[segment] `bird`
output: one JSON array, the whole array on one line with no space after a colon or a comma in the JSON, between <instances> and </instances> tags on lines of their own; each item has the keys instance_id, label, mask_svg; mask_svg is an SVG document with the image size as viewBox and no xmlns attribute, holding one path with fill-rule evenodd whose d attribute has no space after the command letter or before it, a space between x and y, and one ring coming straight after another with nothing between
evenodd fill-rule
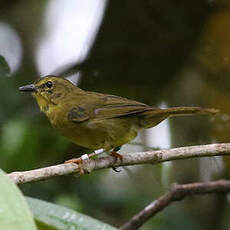
<instances>
[{"instance_id":1,"label":"bird","mask_svg":"<svg viewBox=\"0 0 230 230\"><path fill-rule=\"evenodd\" d=\"M92 92L81 89L66 79L53 75L49 75L38 79L32 84L19 87L19 90L25 92L31 92L35 98L40 109L48 118L52 126L60 131L60 133L74 143L78 145L92 150L92 155L84 154L80 160L83 160L103 152L109 152L114 156L122 160L122 156L117 153L121 146L128 143L136 137L139 131L154 127L167 118L172 116L187 115L202 115L207 114L212 115L220 112L213 108L191 107L175 107L162 109L150 106L141 102L114 95ZM79 163L79 159L75 158L66 162Z\"/></svg>"}]
</instances>

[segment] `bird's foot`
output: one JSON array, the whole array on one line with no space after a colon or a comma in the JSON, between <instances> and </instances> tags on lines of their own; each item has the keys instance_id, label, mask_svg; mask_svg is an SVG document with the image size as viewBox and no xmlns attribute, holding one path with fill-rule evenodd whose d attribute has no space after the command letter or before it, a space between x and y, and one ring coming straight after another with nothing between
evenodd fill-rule
<instances>
[{"instance_id":1,"label":"bird's foot","mask_svg":"<svg viewBox=\"0 0 230 230\"><path fill-rule=\"evenodd\" d=\"M63 163L73 163L78 165L78 173L81 175L85 174L86 172L89 173L89 171L84 169L84 165L83 165L85 160L87 160L91 157L93 156L90 156L94 154L93 153L91 154L85 154L78 158L74 158L66 161Z\"/></svg>"},{"instance_id":2,"label":"bird's foot","mask_svg":"<svg viewBox=\"0 0 230 230\"><path fill-rule=\"evenodd\" d=\"M104 152L104 149L97 149L99 150L95 150L93 153L89 154L85 154L78 158L74 158L66 161L63 163L72 163L77 164L79 168L78 173L81 175L85 174L85 172L90 173L90 170L87 170L84 166L84 162L95 156L96 156Z\"/></svg>"},{"instance_id":3,"label":"bird's foot","mask_svg":"<svg viewBox=\"0 0 230 230\"><path fill-rule=\"evenodd\" d=\"M114 160L114 164L116 163L119 158L121 162L123 160L123 156L120 154L114 151L112 151L111 150L110 155L114 157L115 161ZM114 166L112 168L115 172L119 172L122 170L119 170Z\"/></svg>"},{"instance_id":4,"label":"bird's foot","mask_svg":"<svg viewBox=\"0 0 230 230\"><path fill-rule=\"evenodd\" d=\"M118 169L118 168L114 166L112 167L111 167L113 171L117 172L121 172L122 171Z\"/></svg>"},{"instance_id":5,"label":"bird's foot","mask_svg":"<svg viewBox=\"0 0 230 230\"><path fill-rule=\"evenodd\" d=\"M65 164L70 163L78 164L82 162L82 159L80 158L72 158L74 159L67 160L64 162Z\"/></svg>"},{"instance_id":6,"label":"bird's foot","mask_svg":"<svg viewBox=\"0 0 230 230\"><path fill-rule=\"evenodd\" d=\"M112 156L115 158L115 162L117 162L117 159L120 159L121 162L123 160L123 156L120 154L114 151L111 151L110 154Z\"/></svg>"}]
</instances>

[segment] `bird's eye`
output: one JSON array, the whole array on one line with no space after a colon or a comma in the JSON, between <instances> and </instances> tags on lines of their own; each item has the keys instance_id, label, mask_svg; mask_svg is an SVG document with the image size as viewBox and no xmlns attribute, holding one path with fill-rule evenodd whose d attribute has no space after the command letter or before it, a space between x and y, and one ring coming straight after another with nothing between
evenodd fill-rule
<instances>
[{"instance_id":1,"label":"bird's eye","mask_svg":"<svg viewBox=\"0 0 230 230\"><path fill-rule=\"evenodd\" d=\"M51 81L47 81L46 84L47 87L50 88L54 85L53 84Z\"/></svg>"}]
</instances>

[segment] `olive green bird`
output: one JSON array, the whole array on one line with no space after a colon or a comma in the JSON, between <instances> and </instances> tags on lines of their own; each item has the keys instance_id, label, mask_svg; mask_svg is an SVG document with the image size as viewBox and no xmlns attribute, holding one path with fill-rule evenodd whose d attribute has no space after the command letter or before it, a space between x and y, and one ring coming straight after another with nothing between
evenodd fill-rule
<instances>
[{"instance_id":1,"label":"olive green bird","mask_svg":"<svg viewBox=\"0 0 230 230\"><path fill-rule=\"evenodd\" d=\"M20 91L31 92L36 99L41 111L45 113L54 128L58 129L62 135L68 137L73 143L87 148L93 150L96 155L104 151L116 151L118 147L129 142L136 137L140 130L154 127L162 121L170 116L185 115L193 115L214 114L219 111L211 108L191 107L178 107L163 109L153 107L143 103L117 96L86 91L79 88L67 80L57 77L49 75L40 79L33 84L23 86L19 88Z\"/></svg>"}]
</instances>

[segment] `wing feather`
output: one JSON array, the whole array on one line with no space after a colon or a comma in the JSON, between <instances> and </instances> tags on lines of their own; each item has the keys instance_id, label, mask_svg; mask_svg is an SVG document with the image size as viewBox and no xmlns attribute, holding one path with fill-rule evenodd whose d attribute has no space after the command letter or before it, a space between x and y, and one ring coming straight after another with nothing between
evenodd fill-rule
<instances>
[{"instance_id":1,"label":"wing feather","mask_svg":"<svg viewBox=\"0 0 230 230\"><path fill-rule=\"evenodd\" d=\"M75 107L70 110L68 114L68 120L71 121L75 123L83 122L89 119L91 117L84 111L86 110L82 107L78 106L79 107Z\"/></svg>"},{"instance_id":2,"label":"wing feather","mask_svg":"<svg viewBox=\"0 0 230 230\"><path fill-rule=\"evenodd\" d=\"M99 105L98 107L94 109L94 112L96 116L95 119L108 119L122 117L144 112L145 111L152 109L153 108L149 106L143 103L142 103L124 98L112 95L106 95L106 99L103 100L105 101L103 105Z\"/></svg>"}]
</instances>

